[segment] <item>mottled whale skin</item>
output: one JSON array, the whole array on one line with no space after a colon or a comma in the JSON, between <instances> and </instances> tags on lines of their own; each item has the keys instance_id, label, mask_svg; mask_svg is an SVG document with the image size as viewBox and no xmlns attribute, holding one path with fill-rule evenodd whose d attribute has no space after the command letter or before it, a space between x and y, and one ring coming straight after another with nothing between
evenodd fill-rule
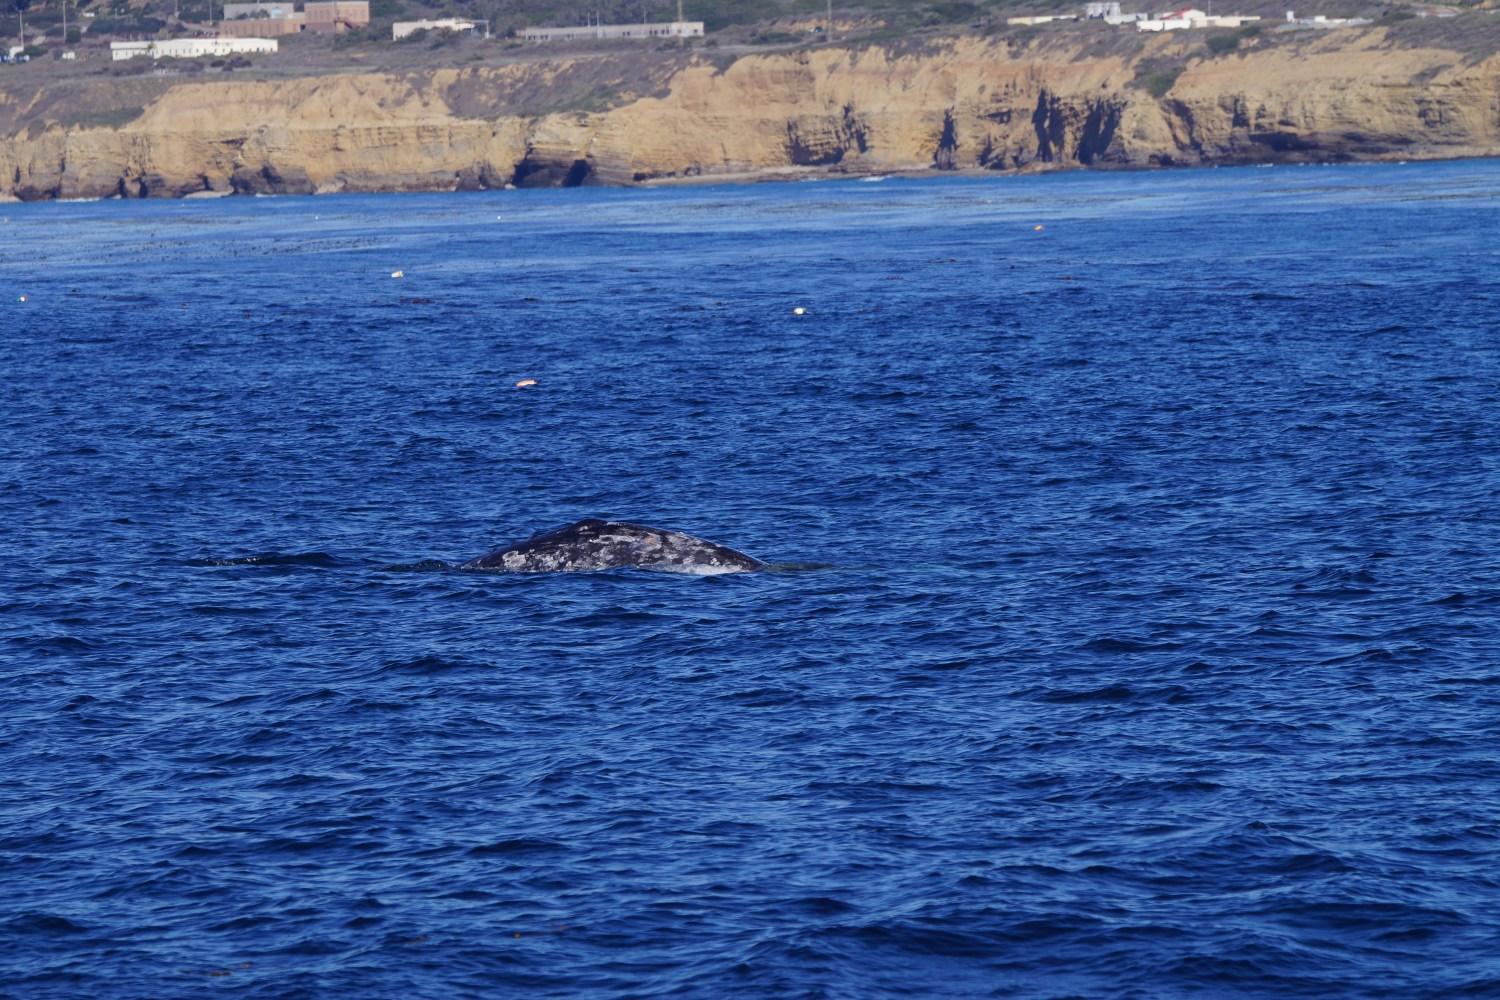
<instances>
[{"instance_id":1,"label":"mottled whale skin","mask_svg":"<svg viewBox=\"0 0 1500 1000\"><path fill-rule=\"evenodd\" d=\"M760 561L733 549L679 532L623 522L587 519L537 534L524 541L496 550L463 564L460 568L526 572L594 571L630 567L703 575L751 571L764 567Z\"/></svg>"}]
</instances>

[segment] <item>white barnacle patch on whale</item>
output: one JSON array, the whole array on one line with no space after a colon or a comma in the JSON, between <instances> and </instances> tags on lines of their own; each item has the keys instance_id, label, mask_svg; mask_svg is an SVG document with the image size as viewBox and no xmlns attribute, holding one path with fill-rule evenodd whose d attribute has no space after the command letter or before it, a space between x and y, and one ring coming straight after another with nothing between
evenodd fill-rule
<instances>
[{"instance_id":1,"label":"white barnacle patch on whale","mask_svg":"<svg viewBox=\"0 0 1500 1000\"><path fill-rule=\"evenodd\" d=\"M632 567L696 575L715 575L755 570L765 566L759 560L725 546L679 532L624 522L587 519L537 534L524 541L498 549L463 564L460 568L514 572L548 572L593 571Z\"/></svg>"}]
</instances>

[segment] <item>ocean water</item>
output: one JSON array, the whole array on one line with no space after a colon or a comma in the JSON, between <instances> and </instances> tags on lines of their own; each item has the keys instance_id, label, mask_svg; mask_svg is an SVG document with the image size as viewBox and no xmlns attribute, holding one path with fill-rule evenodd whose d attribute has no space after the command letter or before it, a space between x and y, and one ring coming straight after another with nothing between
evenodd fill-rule
<instances>
[{"instance_id":1,"label":"ocean water","mask_svg":"<svg viewBox=\"0 0 1500 1000\"><path fill-rule=\"evenodd\" d=\"M1466 163L627 190L6 206L0 254L0 997L1454 998L1500 996L1500 250L1500 163ZM497 545L590 515L683 529L779 564L773 572L699 578L644 571L500 576L451 568Z\"/></svg>"}]
</instances>

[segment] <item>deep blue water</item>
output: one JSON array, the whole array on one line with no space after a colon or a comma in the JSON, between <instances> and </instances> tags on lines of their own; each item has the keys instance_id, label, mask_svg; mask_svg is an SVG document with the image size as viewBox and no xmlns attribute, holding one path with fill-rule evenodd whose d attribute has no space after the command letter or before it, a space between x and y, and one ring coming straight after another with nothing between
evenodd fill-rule
<instances>
[{"instance_id":1,"label":"deep blue water","mask_svg":"<svg viewBox=\"0 0 1500 1000\"><path fill-rule=\"evenodd\" d=\"M1500 997L1500 250L1500 163L1469 163L716 188L8 206L0 235L0 995L7 997L1400 997ZM491 576L443 566L586 515L680 528L797 569L710 578L644 572Z\"/></svg>"}]
</instances>

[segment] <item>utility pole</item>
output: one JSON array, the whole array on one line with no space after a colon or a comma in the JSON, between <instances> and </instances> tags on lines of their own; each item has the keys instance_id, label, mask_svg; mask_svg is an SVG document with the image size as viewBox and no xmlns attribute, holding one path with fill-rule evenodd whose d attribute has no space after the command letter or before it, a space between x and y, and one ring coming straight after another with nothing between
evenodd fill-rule
<instances>
[{"instance_id":1,"label":"utility pole","mask_svg":"<svg viewBox=\"0 0 1500 1000\"><path fill-rule=\"evenodd\" d=\"M827 14L825 24L825 35L826 39L830 44L833 40L833 11L832 0L828 0L827 5Z\"/></svg>"}]
</instances>

